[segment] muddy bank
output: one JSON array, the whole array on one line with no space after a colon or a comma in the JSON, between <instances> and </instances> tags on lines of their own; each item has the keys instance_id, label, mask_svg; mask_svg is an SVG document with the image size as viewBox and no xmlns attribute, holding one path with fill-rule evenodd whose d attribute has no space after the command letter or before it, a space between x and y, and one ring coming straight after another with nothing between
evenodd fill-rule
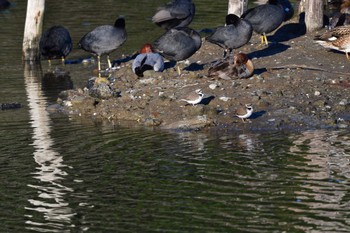
<instances>
[{"instance_id":1,"label":"muddy bank","mask_svg":"<svg viewBox=\"0 0 350 233\"><path fill-rule=\"evenodd\" d=\"M48 111L59 112L78 117L87 117L99 120L107 120L112 122L131 121L137 124L168 129L180 129L185 130L202 129L263 130L288 129L299 130L319 128L347 128L350 123L350 80L350 65L344 54L324 49L313 42L313 37L323 31L314 34L300 35L284 32L286 27L297 27L292 23L282 26L273 36L267 37L271 43L268 47L259 47L259 36L254 34L250 43L240 49L251 58L255 66L254 74L251 78L226 80L218 78L209 78L207 74L212 62L221 58L223 53L222 49L207 42L203 43L201 49L186 62L180 65L183 69L182 75L178 76L173 63L167 63L167 69L161 73L146 71L145 77L139 78L131 71L132 60L120 63L117 69L110 74L111 85L102 84L98 89L82 87L74 90L63 91L59 95L57 104L49 107ZM254 114L246 124L232 114L236 108L250 102L254 107ZM202 89L205 95L200 105L192 106L181 100L188 93L198 88Z\"/></svg>"}]
</instances>

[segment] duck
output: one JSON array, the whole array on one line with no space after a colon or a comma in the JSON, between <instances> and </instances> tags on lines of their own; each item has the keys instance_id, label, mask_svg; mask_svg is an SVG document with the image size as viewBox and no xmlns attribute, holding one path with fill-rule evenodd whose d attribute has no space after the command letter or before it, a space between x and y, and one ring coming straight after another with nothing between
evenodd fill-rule
<instances>
[{"instance_id":1,"label":"duck","mask_svg":"<svg viewBox=\"0 0 350 233\"><path fill-rule=\"evenodd\" d=\"M228 61L228 59L225 59L219 62L214 64L213 66L209 68L208 72L208 76L211 77L218 77L226 80L230 80L233 78L248 78L252 76L254 72L254 65L253 63L248 57L245 53L240 52L240 53L234 55L233 58L233 62Z\"/></svg>"},{"instance_id":2,"label":"duck","mask_svg":"<svg viewBox=\"0 0 350 233\"><path fill-rule=\"evenodd\" d=\"M252 116L254 110L252 104L245 104L245 107L240 107L236 109L234 113L236 117L240 118L245 124L245 120Z\"/></svg>"},{"instance_id":3,"label":"duck","mask_svg":"<svg viewBox=\"0 0 350 233\"><path fill-rule=\"evenodd\" d=\"M177 27L186 27L192 22L195 12L195 4L190 0L175 0L171 2L170 2L164 6L158 8L157 12L156 12L152 18L152 22L164 29L167 30Z\"/></svg>"},{"instance_id":4,"label":"duck","mask_svg":"<svg viewBox=\"0 0 350 233\"><path fill-rule=\"evenodd\" d=\"M227 50L231 54L233 50L239 48L244 45L248 43L251 38L253 31L253 27L248 21L241 18L234 14L228 14L226 17L226 25L216 28L214 32L206 38L206 40L221 47L225 49L224 56L225 58L227 54Z\"/></svg>"},{"instance_id":5,"label":"duck","mask_svg":"<svg viewBox=\"0 0 350 233\"><path fill-rule=\"evenodd\" d=\"M39 42L39 48L41 56L42 56L48 59L49 64L51 67L51 59L62 59L62 62L64 65L65 59L71 51L72 49L72 40L69 32L65 27L61 26L57 25L59 26L53 26L46 30L42 35Z\"/></svg>"},{"instance_id":6,"label":"duck","mask_svg":"<svg viewBox=\"0 0 350 233\"><path fill-rule=\"evenodd\" d=\"M202 102L204 95L203 91L200 89L196 89L196 90L191 92L183 99L180 100L183 101L184 101L193 106L194 106Z\"/></svg>"},{"instance_id":7,"label":"duck","mask_svg":"<svg viewBox=\"0 0 350 233\"><path fill-rule=\"evenodd\" d=\"M343 0L340 6L340 10L339 11L334 13L330 20L328 28L331 30L336 27L339 26L350 25L350 0Z\"/></svg>"},{"instance_id":8,"label":"duck","mask_svg":"<svg viewBox=\"0 0 350 233\"><path fill-rule=\"evenodd\" d=\"M162 56L158 53L154 53L153 50L152 45L148 43L146 43L141 49L139 54L138 54L134 60L132 65L132 69L135 74L140 77L143 77L143 72L147 70L153 70L157 72L162 72L164 69L164 61Z\"/></svg>"},{"instance_id":9,"label":"duck","mask_svg":"<svg viewBox=\"0 0 350 233\"><path fill-rule=\"evenodd\" d=\"M261 44L268 45L268 41L266 35L266 34L271 32L278 28L284 20L286 16L283 7L279 4L278 0L269 0L267 4L260 5L253 8L248 9L241 17L251 23L254 31L261 35Z\"/></svg>"},{"instance_id":10,"label":"duck","mask_svg":"<svg viewBox=\"0 0 350 233\"><path fill-rule=\"evenodd\" d=\"M85 34L80 40L78 44L79 48L80 48L96 56L98 60L98 66L99 78L100 76L101 67L100 60L100 56L106 54L107 56L107 60L109 68L113 67L112 66L110 61L109 54L118 48L126 41L127 37L127 33L125 27L125 19L122 17L118 17L113 26L111 25L102 25L97 27L91 31Z\"/></svg>"},{"instance_id":11,"label":"duck","mask_svg":"<svg viewBox=\"0 0 350 233\"><path fill-rule=\"evenodd\" d=\"M345 25L347 26L339 26L334 28L334 29L327 31L323 34L319 36L316 36L315 41L319 44L326 48L337 50L345 53L347 59L350 60L350 58L348 54L350 51L350 25Z\"/></svg>"},{"instance_id":12,"label":"duck","mask_svg":"<svg viewBox=\"0 0 350 233\"><path fill-rule=\"evenodd\" d=\"M157 39L153 43L153 47L155 51L159 53L164 57L168 59L176 62L184 60L192 56L201 46L201 38L198 32L190 28L186 27L179 28L173 28L167 31ZM180 69L177 65L178 74L181 75Z\"/></svg>"}]
</instances>

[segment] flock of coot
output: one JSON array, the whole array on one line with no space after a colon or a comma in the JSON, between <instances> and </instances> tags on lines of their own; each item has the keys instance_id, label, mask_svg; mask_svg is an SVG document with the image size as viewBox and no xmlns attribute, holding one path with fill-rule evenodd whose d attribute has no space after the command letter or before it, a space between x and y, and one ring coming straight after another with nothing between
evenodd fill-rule
<instances>
[{"instance_id":1,"label":"flock of coot","mask_svg":"<svg viewBox=\"0 0 350 233\"><path fill-rule=\"evenodd\" d=\"M176 62L184 60L192 56L201 46L202 41L198 32L188 27L192 20L195 14L195 6L192 0L173 0L173 1L159 8L152 18L152 21L157 25L165 29L165 33L158 38L151 44L146 44L134 61L132 68L135 73L139 76L143 76L144 71L150 69L157 71L164 71L164 66L163 57ZM242 77L246 77L252 74L252 64L248 67L247 62L250 61L246 56L237 54L232 58L233 51L248 43L251 38L253 31L261 35L261 44L268 44L266 34L272 32L281 25L284 20L288 20L294 12L293 8L288 0L270 0L266 3L247 10L241 17L232 14L226 15L226 24L215 29L212 34L205 38L206 40L223 48L224 50L224 60L211 70L214 76L221 67L228 69L232 72L232 63L235 67L241 65L235 61L243 61L243 70L237 72L243 74ZM98 60L98 70L101 71L100 58L103 55L107 55L109 68L111 68L111 63L109 59L109 54L118 48L126 41L127 37L125 26L125 19L119 17L116 21L114 25L102 25L87 33L80 39L78 46L82 49L96 56ZM42 55L48 59L64 58L68 55L72 48L72 41L70 36L68 30L61 26L54 26L43 33L40 42L40 50ZM344 30L335 30L329 35L341 37L336 45L333 41L329 41L330 37L324 36L319 38L318 41L326 41L319 43L325 46L333 43L329 47L341 50L347 53L350 49L350 30L346 25ZM344 32L345 30L348 39L344 39L343 34L339 35L339 31ZM350 6L350 0L342 0L349 3ZM178 68L179 75L182 72ZM232 73L228 76L236 74Z\"/></svg>"}]
</instances>

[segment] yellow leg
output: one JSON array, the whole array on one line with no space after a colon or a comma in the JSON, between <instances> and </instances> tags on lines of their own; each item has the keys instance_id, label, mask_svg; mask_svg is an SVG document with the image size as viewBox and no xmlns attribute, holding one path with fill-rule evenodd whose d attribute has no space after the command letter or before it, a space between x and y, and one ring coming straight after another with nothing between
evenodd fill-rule
<instances>
[{"instance_id":1,"label":"yellow leg","mask_svg":"<svg viewBox=\"0 0 350 233\"><path fill-rule=\"evenodd\" d=\"M346 56L347 59L350 60L348 53L349 52L345 52Z\"/></svg>"},{"instance_id":2,"label":"yellow leg","mask_svg":"<svg viewBox=\"0 0 350 233\"><path fill-rule=\"evenodd\" d=\"M107 78L103 77L101 77L101 69L100 60L100 56L97 56L98 60L98 77L95 81L95 85L97 85L101 83L104 83L109 84L109 80L108 82Z\"/></svg>"},{"instance_id":3,"label":"yellow leg","mask_svg":"<svg viewBox=\"0 0 350 233\"><path fill-rule=\"evenodd\" d=\"M63 67L65 64L65 58L63 57L61 59Z\"/></svg>"},{"instance_id":4,"label":"yellow leg","mask_svg":"<svg viewBox=\"0 0 350 233\"><path fill-rule=\"evenodd\" d=\"M49 67L51 67L51 59L48 59Z\"/></svg>"},{"instance_id":5,"label":"yellow leg","mask_svg":"<svg viewBox=\"0 0 350 233\"><path fill-rule=\"evenodd\" d=\"M181 75L181 71L179 65L177 65L177 69L179 77Z\"/></svg>"},{"instance_id":6,"label":"yellow leg","mask_svg":"<svg viewBox=\"0 0 350 233\"><path fill-rule=\"evenodd\" d=\"M265 44L264 43L264 37L265 36L261 35L261 45Z\"/></svg>"},{"instance_id":7,"label":"yellow leg","mask_svg":"<svg viewBox=\"0 0 350 233\"><path fill-rule=\"evenodd\" d=\"M108 54L107 56L107 60L109 68L111 68L112 67L111 62Z\"/></svg>"},{"instance_id":8,"label":"yellow leg","mask_svg":"<svg viewBox=\"0 0 350 233\"><path fill-rule=\"evenodd\" d=\"M101 66L100 63L100 56L99 55L97 56L98 62L98 71L100 77Z\"/></svg>"},{"instance_id":9,"label":"yellow leg","mask_svg":"<svg viewBox=\"0 0 350 233\"><path fill-rule=\"evenodd\" d=\"M265 40L265 44L268 45L268 42L267 37L265 33L263 33L264 38Z\"/></svg>"}]
</instances>

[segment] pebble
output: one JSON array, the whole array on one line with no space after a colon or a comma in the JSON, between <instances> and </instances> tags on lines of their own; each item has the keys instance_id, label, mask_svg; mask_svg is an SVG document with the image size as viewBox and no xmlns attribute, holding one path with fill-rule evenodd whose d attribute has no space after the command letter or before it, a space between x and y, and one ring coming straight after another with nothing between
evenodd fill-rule
<instances>
[{"instance_id":1,"label":"pebble","mask_svg":"<svg viewBox=\"0 0 350 233\"><path fill-rule=\"evenodd\" d=\"M209 88L213 90L217 88L219 86L217 84L213 83L214 84L210 84L209 87Z\"/></svg>"},{"instance_id":2,"label":"pebble","mask_svg":"<svg viewBox=\"0 0 350 233\"><path fill-rule=\"evenodd\" d=\"M320 96L321 95L320 91L315 91L314 95L316 96Z\"/></svg>"},{"instance_id":3,"label":"pebble","mask_svg":"<svg viewBox=\"0 0 350 233\"><path fill-rule=\"evenodd\" d=\"M73 105L71 101L63 101L63 105L69 107L71 107Z\"/></svg>"},{"instance_id":4,"label":"pebble","mask_svg":"<svg viewBox=\"0 0 350 233\"><path fill-rule=\"evenodd\" d=\"M344 106L346 106L348 103L347 99L342 99L339 103L339 105Z\"/></svg>"},{"instance_id":5,"label":"pebble","mask_svg":"<svg viewBox=\"0 0 350 233\"><path fill-rule=\"evenodd\" d=\"M225 102L226 102L232 98L228 97L220 97L219 99Z\"/></svg>"},{"instance_id":6,"label":"pebble","mask_svg":"<svg viewBox=\"0 0 350 233\"><path fill-rule=\"evenodd\" d=\"M339 124L336 126L340 129L344 129L350 127L346 124L342 123L340 124Z\"/></svg>"},{"instance_id":7,"label":"pebble","mask_svg":"<svg viewBox=\"0 0 350 233\"><path fill-rule=\"evenodd\" d=\"M155 82L155 79L153 78L148 78L144 79L140 79L139 82L142 84L151 84Z\"/></svg>"}]
</instances>

